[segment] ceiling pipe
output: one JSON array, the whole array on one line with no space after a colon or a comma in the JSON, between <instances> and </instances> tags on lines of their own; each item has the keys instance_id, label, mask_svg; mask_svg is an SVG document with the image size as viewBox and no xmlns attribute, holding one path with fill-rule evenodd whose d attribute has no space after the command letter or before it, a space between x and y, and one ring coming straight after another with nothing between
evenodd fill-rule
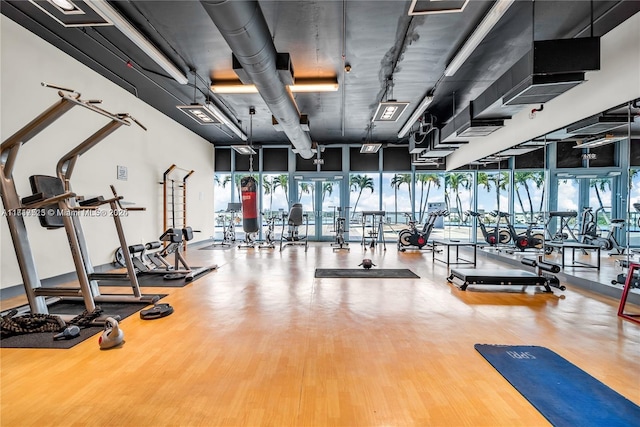
<instances>
[{"instance_id":1,"label":"ceiling pipe","mask_svg":"<svg viewBox=\"0 0 640 427\"><path fill-rule=\"evenodd\" d=\"M259 93L280 125L300 156L306 159L313 158L311 137L302 129L300 122L300 114L290 89L281 81L276 68L276 50L264 16L257 1L201 0L203 7L219 30L244 70L250 77L257 88Z\"/></svg>"}]
</instances>

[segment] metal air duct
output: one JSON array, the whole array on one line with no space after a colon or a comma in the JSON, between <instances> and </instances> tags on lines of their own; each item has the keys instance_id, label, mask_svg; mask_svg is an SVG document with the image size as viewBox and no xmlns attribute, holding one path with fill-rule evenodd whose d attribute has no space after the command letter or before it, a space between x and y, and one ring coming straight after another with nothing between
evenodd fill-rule
<instances>
[{"instance_id":1,"label":"metal air duct","mask_svg":"<svg viewBox=\"0 0 640 427\"><path fill-rule=\"evenodd\" d=\"M202 0L201 4L221 33L238 61L257 88L259 93L267 105L300 156L306 159L311 159L315 155L311 150L312 144L310 136L303 130L300 121L300 114L292 94L288 87L283 83L279 76L276 64L277 53L265 19L257 1Z\"/></svg>"}]
</instances>

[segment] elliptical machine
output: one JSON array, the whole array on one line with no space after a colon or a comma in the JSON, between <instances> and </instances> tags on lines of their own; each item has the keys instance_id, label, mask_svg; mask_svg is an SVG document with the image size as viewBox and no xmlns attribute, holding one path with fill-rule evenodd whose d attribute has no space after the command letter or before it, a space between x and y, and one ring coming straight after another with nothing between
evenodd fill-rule
<instances>
[{"instance_id":1,"label":"elliptical machine","mask_svg":"<svg viewBox=\"0 0 640 427\"><path fill-rule=\"evenodd\" d=\"M414 221L410 214L405 213L406 218L407 216L409 228L401 230L398 237L398 250L402 252L406 251L407 247L414 247L421 249L427 245L429 237L434 227L436 219L441 216L447 216L449 212L446 210L437 210L428 213L427 220L423 226L422 230L418 230L415 219Z\"/></svg>"},{"instance_id":2,"label":"elliptical machine","mask_svg":"<svg viewBox=\"0 0 640 427\"><path fill-rule=\"evenodd\" d=\"M495 246L499 244L507 244L511 240L511 236L508 230L499 228L499 219L496 223L496 226L492 229L487 229L487 228L483 221L484 215L480 213L469 210L467 213L469 215L478 218L478 224L485 240L490 246ZM491 214L489 215L496 216Z\"/></svg>"}]
</instances>

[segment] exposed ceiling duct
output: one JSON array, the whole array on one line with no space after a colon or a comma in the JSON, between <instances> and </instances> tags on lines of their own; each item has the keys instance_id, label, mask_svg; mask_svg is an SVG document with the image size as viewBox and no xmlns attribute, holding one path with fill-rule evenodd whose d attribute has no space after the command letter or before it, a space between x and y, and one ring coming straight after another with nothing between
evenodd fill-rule
<instances>
[{"instance_id":1,"label":"exposed ceiling duct","mask_svg":"<svg viewBox=\"0 0 640 427\"><path fill-rule=\"evenodd\" d=\"M281 79L276 63L278 55L272 40L265 18L257 1L232 1L228 0L208 1L202 0L202 5L223 36L244 71L256 88L284 132L295 147L294 151L304 158L309 159L313 157L311 137L303 130L300 121L300 113L291 92Z\"/></svg>"},{"instance_id":2,"label":"exposed ceiling duct","mask_svg":"<svg viewBox=\"0 0 640 427\"><path fill-rule=\"evenodd\" d=\"M461 138L485 136L502 126L505 119L509 119L527 105L536 104L543 104L562 94L584 81L585 72L600 70L600 39L595 37L534 41L532 50L524 56L480 95L471 102L469 106L452 118L442 130L442 142L453 142Z\"/></svg>"}]
</instances>

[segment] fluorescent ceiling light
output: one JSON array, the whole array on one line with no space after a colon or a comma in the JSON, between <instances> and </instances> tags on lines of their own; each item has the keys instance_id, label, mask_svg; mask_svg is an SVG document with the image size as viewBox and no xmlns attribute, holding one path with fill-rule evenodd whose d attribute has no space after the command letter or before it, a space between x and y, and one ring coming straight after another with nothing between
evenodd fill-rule
<instances>
[{"instance_id":1,"label":"fluorescent ceiling light","mask_svg":"<svg viewBox=\"0 0 640 427\"><path fill-rule=\"evenodd\" d=\"M231 146L234 150L240 154L245 155L251 155L256 154L256 152L252 147L245 145L243 146Z\"/></svg>"},{"instance_id":2,"label":"fluorescent ceiling light","mask_svg":"<svg viewBox=\"0 0 640 427\"><path fill-rule=\"evenodd\" d=\"M294 93L330 92L335 92L340 88L336 78L330 78L328 79L297 79L293 85L288 85L289 89ZM219 94L241 94L258 93L256 86L252 84L243 84L239 81L233 81L231 82L219 82L211 85L211 92Z\"/></svg>"},{"instance_id":3,"label":"fluorescent ceiling light","mask_svg":"<svg viewBox=\"0 0 640 427\"><path fill-rule=\"evenodd\" d=\"M516 147L502 151L498 154L501 156L515 156L528 153L537 150L541 148L541 147L534 146L530 146L528 147Z\"/></svg>"},{"instance_id":4,"label":"fluorescent ceiling light","mask_svg":"<svg viewBox=\"0 0 640 427\"><path fill-rule=\"evenodd\" d=\"M221 124L221 122L211 111L200 104L190 104L192 105L181 106L177 106L177 108L197 122L202 125L206 125Z\"/></svg>"},{"instance_id":5,"label":"fluorescent ceiling light","mask_svg":"<svg viewBox=\"0 0 640 427\"><path fill-rule=\"evenodd\" d=\"M581 143L577 143L573 148L592 148L601 146L627 139L627 136L621 136L615 137L611 135L606 135L606 136L595 139L590 140L586 140Z\"/></svg>"},{"instance_id":6,"label":"fluorescent ceiling light","mask_svg":"<svg viewBox=\"0 0 640 427\"><path fill-rule=\"evenodd\" d=\"M415 122L416 122L433 100L433 96L425 96L421 103L419 105L414 111L410 117L405 123L401 129L398 134L398 138L403 138L409 131Z\"/></svg>"},{"instance_id":7,"label":"fluorescent ceiling light","mask_svg":"<svg viewBox=\"0 0 640 427\"><path fill-rule=\"evenodd\" d=\"M361 146L360 153L364 153L368 154L377 153L381 147L381 143L366 143Z\"/></svg>"},{"instance_id":8,"label":"fluorescent ceiling light","mask_svg":"<svg viewBox=\"0 0 640 427\"><path fill-rule=\"evenodd\" d=\"M408 102L386 101L384 102L380 102L372 120L373 121L394 122L398 120L407 107L409 103Z\"/></svg>"},{"instance_id":9,"label":"fluorescent ceiling light","mask_svg":"<svg viewBox=\"0 0 640 427\"><path fill-rule=\"evenodd\" d=\"M458 12L462 12L465 8L469 1L470 0L451 0L447 1L435 0L412 0L412 2L408 14L409 16L420 15L436 14Z\"/></svg>"},{"instance_id":10,"label":"fluorescent ceiling light","mask_svg":"<svg viewBox=\"0 0 640 427\"><path fill-rule=\"evenodd\" d=\"M76 12L77 13L84 13L70 1L68 0L48 0L49 2L50 3L59 9L64 13Z\"/></svg>"},{"instance_id":11,"label":"fluorescent ceiling light","mask_svg":"<svg viewBox=\"0 0 640 427\"><path fill-rule=\"evenodd\" d=\"M117 28L128 38L174 79L181 84L187 84L188 80L184 73L157 48L144 36L118 13L112 6L108 4L106 0L92 0L87 2L91 7L111 21L116 28Z\"/></svg>"},{"instance_id":12,"label":"fluorescent ceiling light","mask_svg":"<svg viewBox=\"0 0 640 427\"><path fill-rule=\"evenodd\" d=\"M74 2L69 0L28 0L30 2L47 15L64 27L69 28L92 26L112 26L112 22L98 10L94 8L90 1L85 2L79 1Z\"/></svg>"},{"instance_id":13,"label":"fluorescent ceiling light","mask_svg":"<svg viewBox=\"0 0 640 427\"><path fill-rule=\"evenodd\" d=\"M226 126L245 142L248 138L247 135L234 123L230 121L226 115L218 108L211 102L206 102L205 106L218 120Z\"/></svg>"},{"instance_id":14,"label":"fluorescent ceiling light","mask_svg":"<svg viewBox=\"0 0 640 427\"><path fill-rule=\"evenodd\" d=\"M499 21L515 0L497 0L494 5L471 35L456 54L453 59L446 68L444 74L449 77L454 75L493 28Z\"/></svg>"}]
</instances>

